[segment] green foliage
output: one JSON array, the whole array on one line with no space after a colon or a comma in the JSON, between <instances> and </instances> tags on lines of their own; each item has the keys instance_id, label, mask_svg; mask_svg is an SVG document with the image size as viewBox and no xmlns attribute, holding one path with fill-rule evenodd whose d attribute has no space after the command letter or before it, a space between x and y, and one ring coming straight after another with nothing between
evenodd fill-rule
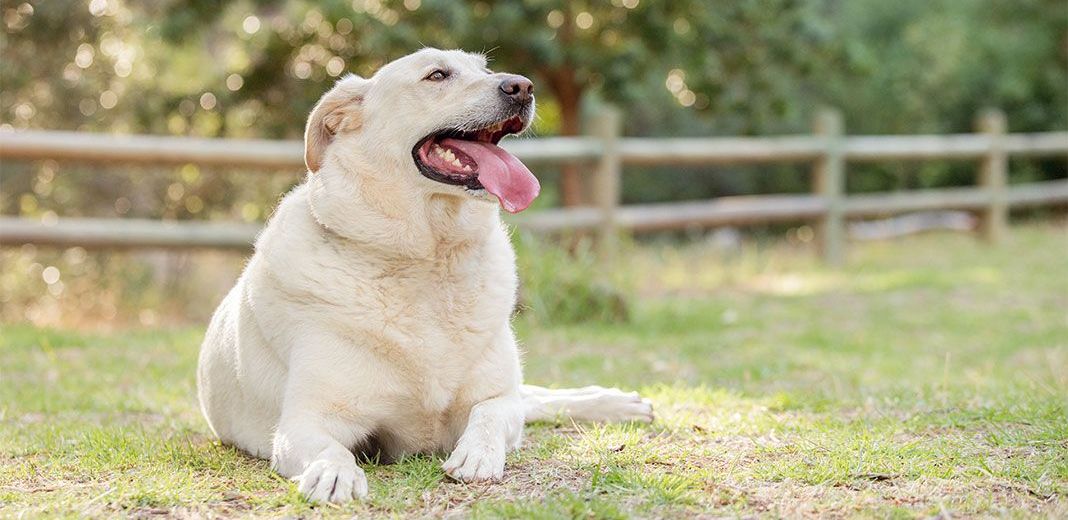
<instances>
[{"instance_id":1,"label":"green foliage","mask_svg":"<svg viewBox=\"0 0 1068 520\"><path fill-rule=\"evenodd\" d=\"M1063 44L1068 34L1068 4L1054 0L908 0L890 3L849 2L828 13L839 34L834 46L836 61L824 67L834 67L839 77L823 86L825 102L841 107L848 115L848 128L857 133L944 133L973 131L975 114L985 107L999 107L1005 111L1012 131L1046 131L1068 127L1068 51Z\"/></svg>"},{"instance_id":2,"label":"green foliage","mask_svg":"<svg viewBox=\"0 0 1068 520\"><path fill-rule=\"evenodd\" d=\"M654 76L662 84L670 69L683 75L671 88L679 103L710 114L744 111L746 120L764 118L758 114L783 110L793 74L782 74L787 69L803 69L813 31L806 29L805 5L794 1L726 3L711 10L701 1L651 2L625 1L577 3L558 0L519 0L500 2L435 0L290 2L264 0L223 3L211 0L191 0L139 4L97 3L88 11L82 1L27 2L28 12L13 15L5 59L25 65L4 77L11 96L0 108L19 126L232 136L254 134L267 137L298 136L300 120L332 79L346 70L367 75L384 62L424 45L488 51L496 66L533 75L562 109L564 133L576 133L582 95L593 90L607 100L628 104L643 101L649 93L639 78ZM28 118L14 108L26 102L37 112ZM202 103L203 94L212 94L214 102Z\"/></svg>"},{"instance_id":3,"label":"green foliage","mask_svg":"<svg viewBox=\"0 0 1068 520\"><path fill-rule=\"evenodd\" d=\"M345 71L368 75L382 64L425 44L488 52L495 68L528 74L536 81L541 109L535 132L542 135L579 132L582 114L607 101L624 107L627 135L728 135L808 132L813 111L822 104L842 108L849 133L971 132L975 115L987 106L1005 109L1012 132L1068 129L1068 5L1059 0L859 0L682 1L444 0L240 0L170 0L155 2L63 0L27 0L4 3L0 58L8 66L1 69L0 121L12 127L230 137L300 138L305 116L317 98ZM5 163L0 213L41 216L46 212L107 216L126 190L143 192L132 213L150 217L203 218L267 213L286 182L269 185L276 191L252 201L242 195L256 191L256 179L200 180L173 201L161 196L179 173L175 167L166 180L103 182L64 165L59 180L45 182L58 168L39 164L25 170ZM804 173L792 166L634 170L624 185L627 202L663 201L748 193L808 191ZM973 184L975 165L954 163L851 165L848 183L852 192ZM1063 160L1013 162L1013 179L1041 180L1066 176Z\"/></svg>"},{"instance_id":4,"label":"green foliage","mask_svg":"<svg viewBox=\"0 0 1068 520\"><path fill-rule=\"evenodd\" d=\"M546 240L522 233L517 233L513 241L516 247L518 267L521 279L519 306L520 313L540 323L619 322L628 320L629 315L629 297L622 283L608 275L600 262L589 248L589 240L581 241L572 252Z\"/></svg>"}]
</instances>

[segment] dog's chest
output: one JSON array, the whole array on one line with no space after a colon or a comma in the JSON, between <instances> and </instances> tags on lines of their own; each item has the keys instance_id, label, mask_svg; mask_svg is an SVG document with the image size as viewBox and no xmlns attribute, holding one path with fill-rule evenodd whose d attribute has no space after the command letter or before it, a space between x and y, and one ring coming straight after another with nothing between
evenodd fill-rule
<instances>
[{"instance_id":1,"label":"dog's chest","mask_svg":"<svg viewBox=\"0 0 1068 520\"><path fill-rule=\"evenodd\" d=\"M369 282L376 297L369 304L383 309L384 327L402 335L411 335L415 345L431 341L449 343L451 351L496 332L507 322L514 303L514 274L499 266L479 265L473 258L439 265L404 264L383 268ZM424 345L430 349L435 345Z\"/></svg>"},{"instance_id":2,"label":"dog's chest","mask_svg":"<svg viewBox=\"0 0 1068 520\"><path fill-rule=\"evenodd\" d=\"M371 348L378 357L399 371L397 375L426 387L420 389L429 400L448 401L437 396L452 394L473 364L506 329L514 303L516 285L515 270L510 255L493 255L473 250L467 254L456 254L436 262L378 262L350 270L354 275L335 280L335 321L356 343L355 348ZM446 406L446 401L427 404L436 408Z\"/></svg>"},{"instance_id":3,"label":"dog's chest","mask_svg":"<svg viewBox=\"0 0 1068 520\"><path fill-rule=\"evenodd\" d=\"M433 451L449 445L458 418L465 421L473 402L488 397L485 387L501 388L512 375L510 369L486 369L487 364L514 364L514 350L508 325L517 288L514 259L505 237L492 246L479 250L452 252L435 261L393 261L369 255L354 254L335 247L322 248L302 259L299 277L272 276L300 312L274 314L265 321L278 327L293 322L304 328L313 322L344 342L352 354L335 358L334 363L320 367L328 375L330 392L340 396L339 403L372 402L377 419L387 422L380 433L393 432L392 441L398 452Z\"/></svg>"},{"instance_id":4,"label":"dog's chest","mask_svg":"<svg viewBox=\"0 0 1068 520\"><path fill-rule=\"evenodd\" d=\"M472 367L483 362L506 328L514 301L514 274L471 263L460 263L433 270L406 268L385 270L376 277L377 292L384 295L382 305L390 319L383 324L384 340L392 344L385 347L394 353L392 369L406 382L398 407L390 414L391 452L404 453L442 450L454 441L456 421L465 422L476 396L472 395Z\"/></svg>"}]
</instances>

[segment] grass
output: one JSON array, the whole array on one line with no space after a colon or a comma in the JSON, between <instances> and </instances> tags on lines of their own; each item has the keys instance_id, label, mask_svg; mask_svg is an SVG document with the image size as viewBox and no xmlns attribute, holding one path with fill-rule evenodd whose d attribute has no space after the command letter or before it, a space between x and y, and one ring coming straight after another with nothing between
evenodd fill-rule
<instances>
[{"instance_id":1,"label":"grass","mask_svg":"<svg viewBox=\"0 0 1068 520\"><path fill-rule=\"evenodd\" d=\"M212 441L196 406L194 372L201 327L92 333L7 324L0 335L0 517L145 515L206 516L457 516L477 518L598 518L724 516L914 517L943 516L1067 517L1068 513L1068 241L1064 227L1016 227L1007 245L991 247L962 235L932 235L855 247L849 266L839 271L821 269L807 249L779 244L724 254L708 246L635 248L625 266L638 295L627 323L543 325L531 319L518 319L529 382L564 386L595 383L640 389L655 402L659 419L652 425L543 424L530 427L524 449L510 457L503 484L466 486L444 478L438 457L413 457L393 465L366 464L372 491L368 501L341 508L304 503L292 484L270 473L268 465Z\"/></svg>"}]
</instances>

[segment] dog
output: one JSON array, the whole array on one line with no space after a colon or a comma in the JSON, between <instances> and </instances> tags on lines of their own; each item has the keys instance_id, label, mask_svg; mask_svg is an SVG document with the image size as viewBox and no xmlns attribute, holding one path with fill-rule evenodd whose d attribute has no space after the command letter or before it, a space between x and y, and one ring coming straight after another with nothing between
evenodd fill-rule
<instances>
[{"instance_id":1,"label":"dog","mask_svg":"<svg viewBox=\"0 0 1068 520\"><path fill-rule=\"evenodd\" d=\"M559 390L523 385L520 355L510 323L518 286L514 253L498 210L523 211L539 193L540 183L520 161L496 144L505 136L526 131L536 110L532 82L523 76L491 72L483 55L426 48L385 65L370 78L347 75L320 99L308 119L305 135L306 180L283 198L259 237L245 270L213 315L200 352L197 376L200 407L218 439L259 458L269 458L275 472L297 481L300 492L311 501L340 503L367 496L367 480L354 455L373 452L387 461L415 453L448 453L442 469L453 479L464 482L501 480L507 453L520 445L524 423L557 417L601 421L652 421L652 406L636 394L598 387Z\"/></svg>"}]
</instances>

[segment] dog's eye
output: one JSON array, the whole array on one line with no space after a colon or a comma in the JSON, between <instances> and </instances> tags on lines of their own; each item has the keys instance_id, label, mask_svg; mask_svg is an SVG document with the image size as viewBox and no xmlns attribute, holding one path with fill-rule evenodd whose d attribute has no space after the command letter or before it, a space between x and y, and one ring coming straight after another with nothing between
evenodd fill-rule
<instances>
[{"instance_id":1,"label":"dog's eye","mask_svg":"<svg viewBox=\"0 0 1068 520\"><path fill-rule=\"evenodd\" d=\"M450 73L446 71L438 69L432 72L424 78L424 80L433 81L437 82L442 81L449 77Z\"/></svg>"}]
</instances>

